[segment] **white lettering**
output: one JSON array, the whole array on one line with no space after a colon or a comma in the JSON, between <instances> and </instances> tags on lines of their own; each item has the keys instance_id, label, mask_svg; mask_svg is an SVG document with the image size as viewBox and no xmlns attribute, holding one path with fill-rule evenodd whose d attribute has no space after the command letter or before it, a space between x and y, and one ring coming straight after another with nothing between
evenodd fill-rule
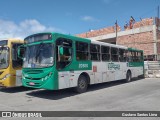
<instances>
[{"instance_id":1,"label":"white lettering","mask_svg":"<svg viewBox=\"0 0 160 120\"><path fill-rule=\"evenodd\" d=\"M153 113L149 113L149 116L155 117L159 116L157 114Z\"/></svg>"},{"instance_id":2,"label":"white lettering","mask_svg":"<svg viewBox=\"0 0 160 120\"><path fill-rule=\"evenodd\" d=\"M134 116L135 118L136 114L126 113L122 113L122 116L128 116L126 117L130 116Z\"/></svg>"},{"instance_id":3,"label":"white lettering","mask_svg":"<svg viewBox=\"0 0 160 120\"><path fill-rule=\"evenodd\" d=\"M88 68L88 64L79 64L79 68Z\"/></svg>"},{"instance_id":4,"label":"white lettering","mask_svg":"<svg viewBox=\"0 0 160 120\"><path fill-rule=\"evenodd\" d=\"M28 117L42 117L41 113L28 113Z\"/></svg>"},{"instance_id":5,"label":"white lettering","mask_svg":"<svg viewBox=\"0 0 160 120\"><path fill-rule=\"evenodd\" d=\"M137 116L141 116L142 117L148 116L148 114L142 113L137 113Z\"/></svg>"}]
</instances>

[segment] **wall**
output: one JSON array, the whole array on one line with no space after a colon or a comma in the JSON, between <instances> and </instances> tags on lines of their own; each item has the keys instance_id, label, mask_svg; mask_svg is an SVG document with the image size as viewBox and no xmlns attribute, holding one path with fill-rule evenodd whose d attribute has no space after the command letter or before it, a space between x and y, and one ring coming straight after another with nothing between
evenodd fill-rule
<instances>
[{"instance_id":1,"label":"wall","mask_svg":"<svg viewBox=\"0 0 160 120\"><path fill-rule=\"evenodd\" d=\"M157 48L158 56L158 60L160 60L160 26L159 29L157 31Z\"/></svg>"},{"instance_id":2,"label":"wall","mask_svg":"<svg viewBox=\"0 0 160 120\"><path fill-rule=\"evenodd\" d=\"M139 49L144 50L144 54L147 55L152 55L154 53L154 49L153 36L153 32L151 31L149 32L145 32L136 34L132 34L128 35L120 36L117 38L117 43L115 43L119 45L123 45L125 46Z\"/></svg>"},{"instance_id":3,"label":"wall","mask_svg":"<svg viewBox=\"0 0 160 120\"><path fill-rule=\"evenodd\" d=\"M130 24L126 25L124 31L123 29L122 31L120 26L116 27L118 28L118 35L117 39L116 44L122 45L139 49L144 50L144 54L147 55L155 55L158 51L159 57L160 55L160 28L159 26L159 30L156 30L157 25L159 25L160 27L160 19L154 18L150 17L152 18L148 18L142 19L143 20L137 22L133 22L132 26L131 28ZM115 26L110 26L112 27L108 27L101 29L79 34L77 36L85 38L89 38L93 40L100 40L100 39L107 42L107 39L115 38L116 36ZM156 44L157 41L157 46Z\"/></svg>"},{"instance_id":4,"label":"wall","mask_svg":"<svg viewBox=\"0 0 160 120\"><path fill-rule=\"evenodd\" d=\"M126 26L125 30L129 30L135 28L137 28L145 26L153 25L154 24L154 20L151 16L151 18L147 18L143 19L142 20L137 22L133 22L133 26L131 27L130 25Z\"/></svg>"},{"instance_id":5,"label":"wall","mask_svg":"<svg viewBox=\"0 0 160 120\"><path fill-rule=\"evenodd\" d=\"M87 32L79 34L76 35L76 36L84 38L87 38L94 37L107 34L114 33L116 32L115 26L110 26L112 27L108 27L97 30L94 30ZM117 31L120 31L121 30L120 26L117 26Z\"/></svg>"}]
</instances>

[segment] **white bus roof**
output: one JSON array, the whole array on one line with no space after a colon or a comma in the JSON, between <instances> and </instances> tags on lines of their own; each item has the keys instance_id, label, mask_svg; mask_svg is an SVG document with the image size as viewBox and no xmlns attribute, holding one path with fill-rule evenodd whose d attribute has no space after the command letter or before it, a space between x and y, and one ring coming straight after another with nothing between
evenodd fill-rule
<instances>
[{"instance_id":1,"label":"white bus roof","mask_svg":"<svg viewBox=\"0 0 160 120\"><path fill-rule=\"evenodd\" d=\"M107 46L118 48L127 49L129 48L124 46L112 44L103 42L95 41L91 41L91 43L96 44Z\"/></svg>"}]
</instances>

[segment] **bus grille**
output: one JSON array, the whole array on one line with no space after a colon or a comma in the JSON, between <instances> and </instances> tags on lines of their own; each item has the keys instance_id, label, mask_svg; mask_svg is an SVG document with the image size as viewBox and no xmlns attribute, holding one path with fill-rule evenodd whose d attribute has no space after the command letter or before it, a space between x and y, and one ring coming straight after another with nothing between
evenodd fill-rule
<instances>
[{"instance_id":1,"label":"bus grille","mask_svg":"<svg viewBox=\"0 0 160 120\"><path fill-rule=\"evenodd\" d=\"M25 77L26 79L33 80L40 80L42 78L37 78Z\"/></svg>"},{"instance_id":2,"label":"bus grille","mask_svg":"<svg viewBox=\"0 0 160 120\"><path fill-rule=\"evenodd\" d=\"M36 74L43 73L43 70L27 70L23 72L26 72L24 73L32 74Z\"/></svg>"}]
</instances>

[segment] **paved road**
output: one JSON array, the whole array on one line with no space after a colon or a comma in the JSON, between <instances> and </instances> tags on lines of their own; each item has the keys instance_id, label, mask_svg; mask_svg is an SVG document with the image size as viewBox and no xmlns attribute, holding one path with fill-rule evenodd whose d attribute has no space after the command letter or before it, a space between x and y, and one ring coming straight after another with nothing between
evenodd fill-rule
<instances>
[{"instance_id":1,"label":"paved road","mask_svg":"<svg viewBox=\"0 0 160 120\"><path fill-rule=\"evenodd\" d=\"M19 111L23 110L24 111L76 111L130 111L160 111L160 79L155 79L151 78L153 79L146 79L136 80L132 82L128 83L125 83L121 81L107 83L95 85L93 85L89 87L88 92L81 94L77 94L71 90L73 90L74 89L69 89L54 91L45 90L37 89L33 89L21 87L14 88L2 89L0 91L0 110L3 111L9 111L14 110ZM118 120L118 118L110 118L113 120ZM87 118L90 119L100 119L98 118ZM151 118L145 118L145 120L149 120ZM122 120L127 120L130 118L126 118ZM138 120L140 120L143 118L138 118ZM154 119L152 120L156 119L158 118L152 118ZM81 118L77 118L75 119L79 119ZM104 118L99 118L102 119Z\"/></svg>"}]
</instances>

